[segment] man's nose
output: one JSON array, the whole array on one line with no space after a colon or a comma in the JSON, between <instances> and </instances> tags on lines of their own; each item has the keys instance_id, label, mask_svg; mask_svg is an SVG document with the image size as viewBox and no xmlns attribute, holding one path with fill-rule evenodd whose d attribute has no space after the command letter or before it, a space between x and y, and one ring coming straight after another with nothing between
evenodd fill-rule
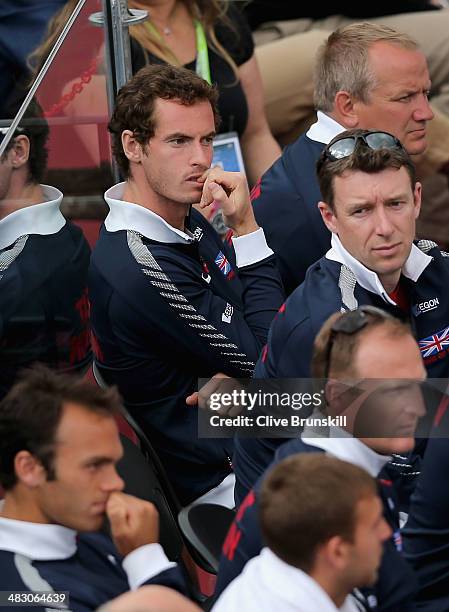
<instances>
[{"instance_id":1,"label":"man's nose","mask_svg":"<svg viewBox=\"0 0 449 612\"><path fill-rule=\"evenodd\" d=\"M394 232L394 228L384 207L381 207L376 213L375 221L376 223L376 233L380 236L389 236Z\"/></svg>"},{"instance_id":2,"label":"man's nose","mask_svg":"<svg viewBox=\"0 0 449 612\"><path fill-rule=\"evenodd\" d=\"M424 417L426 414L426 407L424 399L422 397L416 399L414 413L418 419L419 418Z\"/></svg>"},{"instance_id":3,"label":"man's nose","mask_svg":"<svg viewBox=\"0 0 449 612\"><path fill-rule=\"evenodd\" d=\"M196 142L192 144L192 151L190 161L191 164L195 166L200 166L205 169L209 168L211 164L213 154L212 149L212 145L206 145L201 142Z\"/></svg>"},{"instance_id":4,"label":"man's nose","mask_svg":"<svg viewBox=\"0 0 449 612\"><path fill-rule=\"evenodd\" d=\"M382 541L386 541L387 539L391 537L393 532L391 527L390 526L384 518L382 518L382 526L381 537Z\"/></svg>"},{"instance_id":5,"label":"man's nose","mask_svg":"<svg viewBox=\"0 0 449 612\"><path fill-rule=\"evenodd\" d=\"M124 482L117 472L115 466L113 468L112 466L108 473L103 482L102 489L108 492L121 491L124 489Z\"/></svg>"},{"instance_id":6,"label":"man's nose","mask_svg":"<svg viewBox=\"0 0 449 612\"><path fill-rule=\"evenodd\" d=\"M430 105L428 98L426 94L419 95L418 103L413 115L415 121L429 121L434 118L434 114Z\"/></svg>"}]
</instances>

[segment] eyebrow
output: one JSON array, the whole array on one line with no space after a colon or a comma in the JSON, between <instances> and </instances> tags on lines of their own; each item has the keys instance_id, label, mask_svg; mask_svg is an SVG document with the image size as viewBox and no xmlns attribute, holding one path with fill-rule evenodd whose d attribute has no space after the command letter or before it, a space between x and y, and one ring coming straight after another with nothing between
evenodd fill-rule
<instances>
[{"instance_id":1,"label":"eyebrow","mask_svg":"<svg viewBox=\"0 0 449 612\"><path fill-rule=\"evenodd\" d=\"M404 89L400 90L394 97L400 97L405 95L409 95L419 93L423 91L430 91L431 89L431 82L430 82L424 87L409 87L405 86Z\"/></svg>"},{"instance_id":2,"label":"eyebrow","mask_svg":"<svg viewBox=\"0 0 449 612\"><path fill-rule=\"evenodd\" d=\"M360 201L352 203L349 204L349 208L347 212L352 212L361 208L372 207L374 206L374 203L368 200L364 200L364 201L360 200Z\"/></svg>"},{"instance_id":3,"label":"eyebrow","mask_svg":"<svg viewBox=\"0 0 449 612\"><path fill-rule=\"evenodd\" d=\"M179 138L192 139L195 137L194 136L179 132L175 132L177 133L171 133L164 137L164 140L178 139ZM215 137L216 133L215 130L214 130L203 136L201 137L204 138L211 137Z\"/></svg>"},{"instance_id":4,"label":"eyebrow","mask_svg":"<svg viewBox=\"0 0 449 612\"><path fill-rule=\"evenodd\" d=\"M349 211L353 211L361 208L372 207L376 204L369 200L360 200L360 201L349 204ZM400 193L390 197L383 202L388 203L399 201L403 201L407 199L408 194L404 193Z\"/></svg>"},{"instance_id":5,"label":"eyebrow","mask_svg":"<svg viewBox=\"0 0 449 612\"><path fill-rule=\"evenodd\" d=\"M97 464L101 465L102 464L106 464L111 463L115 464L121 457L118 459L108 456L94 456L87 459L83 462L84 465Z\"/></svg>"},{"instance_id":6,"label":"eyebrow","mask_svg":"<svg viewBox=\"0 0 449 612\"><path fill-rule=\"evenodd\" d=\"M388 202L401 201L406 200L409 194L405 193L400 193L398 194L390 197L384 202Z\"/></svg>"}]
</instances>

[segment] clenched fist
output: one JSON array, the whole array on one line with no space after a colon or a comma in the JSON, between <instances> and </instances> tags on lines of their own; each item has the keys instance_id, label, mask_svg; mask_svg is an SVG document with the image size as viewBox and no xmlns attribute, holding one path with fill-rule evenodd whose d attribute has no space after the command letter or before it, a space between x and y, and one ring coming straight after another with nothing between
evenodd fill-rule
<instances>
[{"instance_id":1,"label":"clenched fist","mask_svg":"<svg viewBox=\"0 0 449 612\"><path fill-rule=\"evenodd\" d=\"M141 546L152 543L157 543L159 536L159 518L157 510L153 504L121 492L114 492L109 497L106 508L106 513L110 521L112 538L118 551L123 557Z\"/></svg>"},{"instance_id":2,"label":"clenched fist","mask_svg":"<svg viewBox=\"0 0 449 612\"><path fill-rule=\"evenodd\" d=\"M217 202L220 206L222 210L224 223L234 231L234 235L239 236L245 235L253 232L258 229L250 199L247 181L243 174L235 172L227 172L217 167L214 167L204 173L199 182L204 181L202 197L199 205L200 209L204 209L213 202Z\"/></svg>"}]
</instances>

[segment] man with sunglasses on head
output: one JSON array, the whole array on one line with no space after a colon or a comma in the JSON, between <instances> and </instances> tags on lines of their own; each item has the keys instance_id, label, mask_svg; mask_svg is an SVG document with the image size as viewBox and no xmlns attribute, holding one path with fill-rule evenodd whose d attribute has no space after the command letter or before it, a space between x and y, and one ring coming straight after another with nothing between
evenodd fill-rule
<instances>
[{"instance_id":1,"label":"man with sunglasses on head","mask_svg":"<svg viewBox=\"0 0 449 612\"><path fill-rule=\"evenodd\" d=\"M260 183L251 193L257 222L264 229L269 245L276 254L285 289L288 295L303 281L308 267L325 254L330 245L330 235L320 218L316 203L322 199L315 175L316 162L324 147L343 130L356 128L384 130L393 134L400 140L410 155L421 155L427 148L427 124L434 116L427 99L431 84L425 56L412 38L387 26L371 23L355 23L338 29L330 35L319 51L316 62L314 95L317 112L317 121L291 145L285 149L282 156L263 176ZM442 160L447 160L447 149L432 146L432 156L442 155Z\"/></svg>"},{"instance_id":2,"label":"man with sunglasses on head","mask_svg":"<svg viewBox=\"0 0 449 612\"><path fill-rule=\"evenodd\" d=\"M388 311L394 316L410 321L429 375L433 377L447 377L449 372L449 298L447 290L449 278L449 256L438 249L437 244L424 240L414 243L416 221L421 206L421 185L416 179L415 168L408 154L396 138L385 132L362 130L348 130L332 140L322 153L317 164L318 180L323 199L318 205L324 224L332 234L330 250L308 270L305 280L289 298L271 326L268 344L256 367L256 378L309 377L313 340L321 325L332 312L355 310L359 305L370 304Z\"/></svg>"},{"instance_id":3,"label":"man with sunglasses on head","mask_svg":"<svg viewBox=\"0 0 449 612\"><path fill-rule=\"evenodd\" d=\"M331 250L308 270L305 280L293 293L281 308L270 329L268 341L255 368L255 378L309 378L313 341L323 322L335 311L351 311L362 305L371 305L384 309L396 317L410 322L429 376L436 378L449 377L449 257L432 242L423 240L414 244L415 226L421 203L421 185L416 180L414 167L409 156L397 139L388 133L353 129L338 136L325 148L318 161L318 180L323 199L319 206L323 221L332 234ZM270 461L280 441L274 439L252 439L236 438L233 464L237 482L237 496L240 501L240 491L252 484Z\"/></svg>"},{"instance_id":4,"label":"man with sunglasses on head","mask_svg":"<svg viewBox=\"0 0 449 612\"><path fill-rule=\"evenodd\" d=\"M373 588L357 594L362 610L406 612L410 607L416 587L416 581L411 570L402 556L399 526L399 502L396 481L392 481L391 454L406 453L412 449L418 420L425 412L420 386L426 375L419 349L409 326L390 314L373 306L363 306L353 311L332 314L324 323L314 342L310 373L320 384L324 381L326 405L320 412L326 416L347 415L345 430L333 426L328 432L306 428L299 437L284 443L278 448L272 466L288 456L300 453L325 453L363 468L378 480L379 492L383 502L384 515L394 533L384 544L384 552L378 576ZM259 515L259 497L264 477L263 475L250 491L240 506L224 544L218 575L217 594L221 593L234 578L239 575L248 561L260 553L263 546Z\"/></svg>"}]
</instances>

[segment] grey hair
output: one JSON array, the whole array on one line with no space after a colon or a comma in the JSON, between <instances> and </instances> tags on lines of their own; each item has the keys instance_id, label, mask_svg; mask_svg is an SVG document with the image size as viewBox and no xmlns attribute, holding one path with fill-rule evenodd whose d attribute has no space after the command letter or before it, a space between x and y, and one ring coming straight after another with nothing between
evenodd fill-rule
<instances>
[{"instance_id":1,"label":"grey hair","mask_svg":"<svg viewBox=\"0 0 449 612\"><path fill-rule=\"evenodd\" d=\"M375 42L385 42L410 50L418 50L418 44L414 39L405 34L384 25L364 22L344 26L334 31L322 45L317 54L314 79L315 86L314 99L316 109L325 112L333 111L336 94L340 91L345 91L355 98L365 103L369 102L370 94L377 82L376 77L369 65L369 49Z\"/></svg>"}]
</instances>

